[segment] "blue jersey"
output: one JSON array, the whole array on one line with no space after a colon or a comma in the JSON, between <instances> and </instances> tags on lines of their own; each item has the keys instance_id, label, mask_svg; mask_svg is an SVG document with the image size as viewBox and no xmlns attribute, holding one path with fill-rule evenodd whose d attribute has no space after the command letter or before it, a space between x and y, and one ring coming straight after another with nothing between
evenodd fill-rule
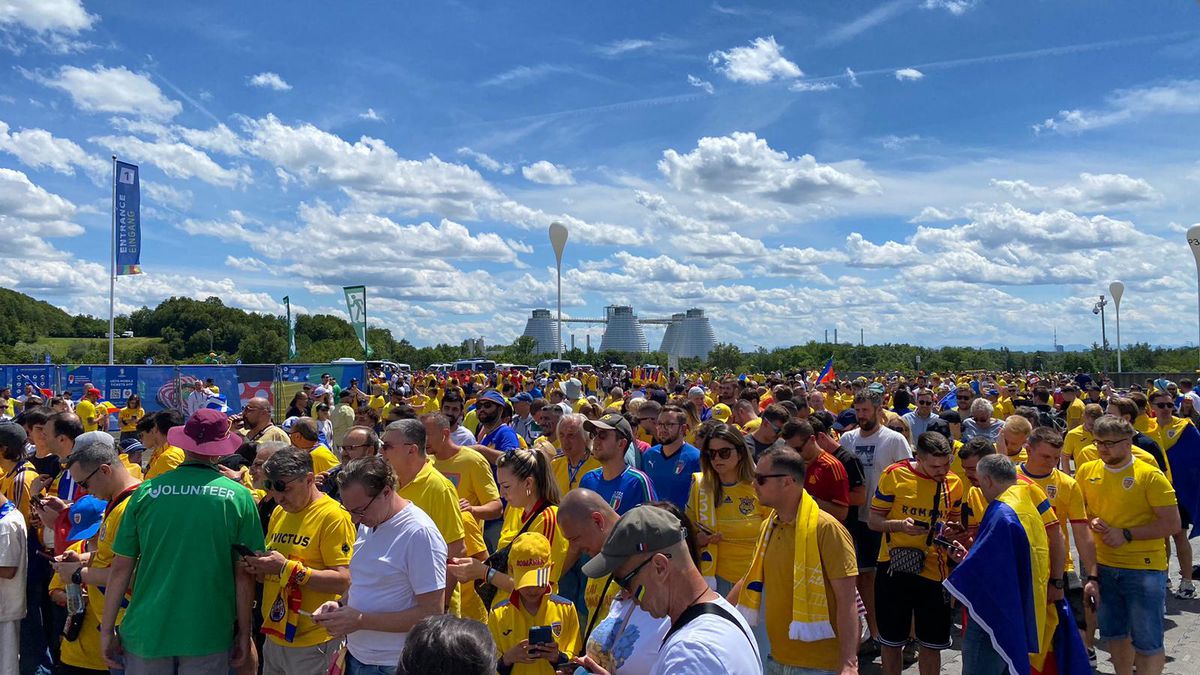
<instances>
[{"instance_id":1,"label":"blue jersey","mask_svg":"<svg viewBox=\"0 0 1200 675\"><path fill-rule=\"evenodd\" d=\"M664 456L662 446L658 445L651 447L643 453L643 469L650 478L654 489L660 499L672 502L682 510L686 510L693 474L701 471L699 449L685 442L677 452L669 457Z\"/></svg>"},{"instance_id":2,"label":"blue jersey","mask_svg":"<svg viewBox=\"0 0 1200 675\"><path fill-rule=\"evenodd\" d=\"M658 500L648 475L629 466L621 475L611 480L604 480L602 469L592 469L580 479L579 487L594 491L607 501L618 514L622 515L634 507L643 503Z\"/></svg>"}]
</instances>

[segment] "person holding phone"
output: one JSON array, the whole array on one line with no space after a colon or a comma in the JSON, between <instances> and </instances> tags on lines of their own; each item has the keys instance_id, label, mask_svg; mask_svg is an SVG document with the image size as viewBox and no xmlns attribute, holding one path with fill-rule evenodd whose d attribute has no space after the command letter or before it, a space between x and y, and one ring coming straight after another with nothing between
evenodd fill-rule
<instances>
[{"instance_id":1,"label":"person holding phone","mask_svg":"<svg viewBox=\"0 0 1200 675\"><path fill-rule=\"evenodd\" d=\"M558 666L567 662L570 655L578 650L579 631L578 618L573 601L551 594L552 586L550 580L552 565L550 542L540 532L524 532L513 540L509 560L514 589L508 598L497 603L490 613L488 625L500 656L496 668L500 675L552 675Z\"/></svg>"}]
</instances>

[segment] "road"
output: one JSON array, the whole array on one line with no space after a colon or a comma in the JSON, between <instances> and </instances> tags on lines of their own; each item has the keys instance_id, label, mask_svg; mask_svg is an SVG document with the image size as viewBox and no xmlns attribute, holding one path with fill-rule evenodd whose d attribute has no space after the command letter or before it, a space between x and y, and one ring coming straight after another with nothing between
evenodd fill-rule
<instances>
[{"instance_id":1,"label":"road","mask_svg":"<svg viewBox=\"0 0 1200 675\"><path fill-rule=\"evenodd\" d=\"M1200 672L1200 622L1200 599L1180 600L1169 596L1167 602L1165 644L1167 659L1164 675L1195 675ZM960 637L956 626L954 647L942 652L943 662L942 673L946 675L961 675L962 669ZM1097 673L1111 675L1115 672L1101 644L1097 646L1098 663ZM860 663L860 674L865 675L878 675L882 674L879 657L868 663ZM1172 555L1170 573L1173 584L1179 581L1178 563ZM918 666L914 663L903 671L905 675L919 675ZM1193 539L1193 551L1198 547ZM1195 558L1200 563L1200 555Z\"/></svg>"}]
</instances>

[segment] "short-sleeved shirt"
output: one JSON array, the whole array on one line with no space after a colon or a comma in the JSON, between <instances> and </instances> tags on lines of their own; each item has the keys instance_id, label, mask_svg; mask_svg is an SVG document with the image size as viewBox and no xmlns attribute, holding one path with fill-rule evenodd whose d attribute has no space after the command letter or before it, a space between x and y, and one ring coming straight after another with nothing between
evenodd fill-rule
<instances>
[{"instance_id":1,"label":"short-sleeved shirt","mask_svg":"<svg viewBox=\"0 0 1200 675\"><path fill-rule=\"evenodd\" d=\"M1064 442L1062 450L1062 456L1075 460L1075 466L1077 467L1083 463L1076 458L1078 451L1085 447L1094 443L1094 437L1082 424L1067 432L1064 437Z\"/></svg>"},{"instance_id":2,"label":"short-sleeved shirt","mask_svg":"<svg viewBox=\"0 0 1200 675\"><path fill-rule=\"evenodd\" d=\"M738 625L733 624L726 618L710 614L701 615L669 636L660 649L659 657L649 675L707 675L711 673L722 673L726 675L757 675L762 673L762 658L753 642L751 630L741 613L723 598L719 597L710 604L718 606L731 616Z\"/></svg>"},{"instance_id":3,"label":"short-sleeved shirt","mask_svg":"<svg viewBox=\"0 0 1200 675\"><path fill-rule=\"evenodd\" d=\"M555 457L551 463L551 470L559 489L560 495L564 495L572 489L578 486L584 475L593 470L600 468L600 463L589 451L579 465L572 465L565 454Z\"/></svg>"},{"instance_id":4,"label":"short-sleeved shirt","mask_svg":"<svg viewBox=\"0 0 1200 675\"><path fill-rule=\"evenodd\" d=\"M135 570L136 587L122 624L123 647L144 659L210 655L231 649L235 616L234 543L253 549L261 547L262 530L252 495L245 487L223 476L213 465L187 461L174 470L142 483L129 499L113 547L114 554L138 559Z\"/></svg>"},{"instance_id":5,"label":"short-sleeved shirt","mask_svg":"<svg viewBox=\"0 0 1200 675\"><path fill-rule=\"evenodd\" d=\"M145 414L144 408L130 408L126 407L119 410L118 417L121 432L135 432L137 423Z\"/></svg>"},{"instance_id":6,"label":"short-sleeved shirt","mask_svg":"<svg viewBox=\"0 0 1200 675\"><path fill-rule=\"evenodd\" d=\"M601 496L620 516L637 505L657 499L651 480L646 474L631 467L627 467L620 476L610 480L605 479L601 467L590 471L580 480L579 487L591 490Z\"/></svg>"},{"instance_id":7,"label":"short-sleeved shirt","mask_svg":"<svg viewBox=\"0 0 1200 675\"><path fill-rule=\"evenodd\" d=\"M491 464L478 452L471 448L461 448L453 456L447 459L433 458L434 465L455 487L460 499L466 499L473 507L489 503L501 497L492 474Z\"/></svg>"},{"instance_id":8,"label":"short-sleeved shirt","mask_svg":"<svg viewBox=\"0 0 1200 675\"><path fill-rule=\"evenodd\" d=\"M299 561L311 570L318 571L349 565L357 533L348 512L329 496L322 494L300 512L292 513L277 506L271 517L265 539L265 551L279 551L286 559ZM264 579L260 607L264 623L262 631L274 642L283 646L306 647L327 642L331 637L328 632L303 614L293 616L287 609L290 592L285 580L275 574ZM311 613L325 602L337 599L341 594L317 591L307 586L295 586L299 593L301 610ZM288 640L288 620L294 624L294 634Z\"/></svg>"},{"instance_id":9,"label":"short-sleeved shirt","mask_svg":"<svg viewBox=\"0 0 1200 675\"><path fill-rule=\"evenodd\" d=\"M323 444L318 444L310 450L310 455L313 465L313 470L315 474L325 473L329 471L340 464L339 460L329 448Z\"/></svg>"},{"instance_id":10,"label":"short-sleeved shirt","mask_svg":"<svg viewBox=\"0 0 1200 675\"><path fill-rule=\"evenodd\" d=\"M426 462L413 480L408 484L398 489L399 494L414 503L432 519L448 545L464 539L464 533L457 491L452 482L438 471L432 462Z\"/></svg>"},{"instance_id":11,"label":"short-sleeved shirt","mask_svg":"<svg viewBox=\"0 0 1200 675\"><path fill-rule=\"evenodd\" d=\"M874 493L884 470L893 464L911 457L911 449L906 438L902 434L881 425L870 436L863 436L861 429L854 429L843 434L840 439L840 445L854 454L862 466L866 480L867 501L859 507L859 517L865 524L869 516L871 497Z\"/></svg>"},{"instance_id":12,"label":"short-sleeved shirt","mask_svg":"<svg viewBox=\"0 0 1200 675\"><path fill-rule=\"evenodd\" d=\"M184 462L185 455L182 449L168 444L154 450L148 463L144 478L148 481L176 468Z\"/></svg>"},{"instance_id":13,"label":"short-sleeved shirt","mask_svg":"<svg viewBox=\"0 0 1200 675\"><path fill-rule=\"evenodd\" d=\"M1045 527L1050 527L1059 524L1057 514L1043 489L1030 478L1018 471L1016 487L1027 491L1030 503L1036 506ZM976 531L989 504L980 488L973 486L968 489L963 501L962 514L962 523L972 534Z\"/></svg>"},{"instance_id":14,"label":"short-sleeved shirt","mask_svg":"<svg viewBox=\"0 0 1200 675\"><path fill-rule=\"evenodd\" d=\"M24 459L15 462L11 468L0 475L0 492L11 502L24 518L27 528L30 524L31 516L32 482L38 477L39 473L32 463Z\"/></svg>"},{"instance_id":15,"label":"short-sleeved shirt","mask_svg":"<svg viewBox=\"0 0 1200 675\"><path fill-rule=\"evenodd\" d=\"M478 444L503 452L507 452L521 448L520 442L515 431L508 425L502 424L486 435L479 439Z\"/></svg>"},{"instance_id":16,"label":"short-sleeved shirt","mask_svg":"<svg viewBox=\"0 0 1200 675\"><path fill-rule=\"evenodd\" d=\"M825 450L821 450L819 455L806 465L805 491L814 497L841 506L849 506L849 480L844 467L834 456Z\"/></svg>"},{"instance_id":17,"label":"short-sleeved shirt","mask_svg":"<svg viewBox=\"0 0 1200 675\"><path fill-rule=\"evenodd\" d=\"M660 499L669 501L682 509L686 509L693 474L700 471L700 453L698 448L686 442L673 454L666 456L662 445L655 445L643 453L643 471L651 480L655 493Z\"/></svg>"},{"instance_id":18,"label":"short-sleeved shirt","mask_svg":"<svg viewBox=\"0 0 1200 675\"><path fill-rule=\"evenodd\" d=\"M76 404L75 411L82 423L83 428L85 432L97 430L99 426L95 420L97 416L98 406L90 400L83 398Z\"/></svg>"},{"instance_id":19,"label":"short-sleeved shirt","mask_svg":"<svg viewBox=\"0 0 1200 675\"><path fill-rule=\"evenodd\" d=\"M539 506L529 510L537 513L525 531L541 533L551 545L551 566L550 580L556 585L564 571L564 563L569 544L559 527L557 521L558 506L550 505L538 512ZM505 510L497 547L502 548L508 545L521 531L526 519L525 510L517 508L509 504Z\"/></svg>"},{"instance_id":20,"label":"short-sleeved shirt","mask_svg":"<svg viewBox=\"0 0 1200 675\"><path fill-rule=\"evenodd\" d=\"M884 515L888 519L901 519L910 518L923 522L938 532L946 522L957 521L962 507L963 493L962 485L954 474L950 473L940 482L918 470L914 461L906 460L891 465L884 471L870 504L872 510ZM890 561L890 548L895 547L919 548L926 551L925 564L921 576L939 582L945 579L947 571L944 551L931 543L927 545L927 534L913 535L902 532L891 532L882 540L878 562ZM938 515L935 523L932 517L936 495Z\"/></svg>"},{"instance_id":21,"label":"short-sleeved shirt","mask_svg":"<svg viewBox=\"0 0 1200 675\"><path fill-rule=\"evenodd\" d=\"M789 626L792 620L792 608L794 565L796 546L794 525L774 525L763 560L764 580L763 602L767 631L771 646L771 657L782 664L820 670L838 671L840 667L840 646L837 636L837 604L830 580L857 576L858 571L854 542L846 528L830 514L821 510L818 516L816 534L821 562L830 621L836 637L812 642L789 639Z\"/></svg>"},{"instance_id":22,"label":"short-sleeved shirt","mask_svg":"<svg viewBox=\"0 0 1200 675\"><path fill-rule=\"evenodd\" d=\"M0 505L0 567L13 567L17 570L11 579L0 578L0 622L20 621L26 616L26 594L28 551L28 531L24 519L15 506L7 509Z\"/></svg>"},{"instance_id":23,"label":"short-sleeved shirt","mask_svg":"<svg viewBox=\"0 0 1200 675\"><path fill-rule=\"evenodd\" d=\"M737 483L730 485L722 485L722 497L713 514L700 513L701 490L708 491L708 485L703 481L702 473L694 474L688 506L685 511L694 523L703 525L722 536L719 542L709 545L705 550L716 549L716 565L715 574L722 579L733 582L741 579L749 570L764 520L770 515L771 509L760 504L752 483Z\"/></svg>"},{"instance_id":24,"label":"short-sleeved shirt","mask_svg":"<svg viewBox=\"0 0 1200 675\"><path fill-rule=\"evenodd\" d=\"M1155 521L1154 508L1173 506L1177 504L1175 490L1162 471L1142 461L1131 460L1125 467L1114 470L1099 459L1082 465L1076 473L1076 480L1083 493L1088 518L1100 517L1112 528L1120 529L1137 527ZM1099 537L1094 537L1098 563L1111 567L1139 570L1167 570L1166 548L1161 539L1135 540L1115 548L1108 545Z\"/></svg>"},{"instance_id":25,"label":"short-sleeved shirt","mask_svg":"<svg viewBox=\"0 0 1200 675\"><path fill-rule=\"evenodd\" d=\"M1023 462L1018 468L1019 474L1033 481L1045 494L1058 519L1065 543L1070 543L1070 524L1087 524L1087 517L1082 492L1074 478L1055 468L1048 475L1038 476L1030 473ZM1070 573L1075 569L1070 547L1068 544L1065 570Z\"/></svg>"},{"instance_id":26,"label":"short-sleeved shirt","mask_svg":"<svg viewBox=\"0 0 1200 675\"><path fill-rule=\"evenodd\" d=\"M548 593L542 600L536 613L531 614L510 599L499 601L490 613L488 626L496 645L498 654L503 654L528 637L530 628L537 626L550 626L553 637L562 652L573 655L578 652L580 636L577 611L571 600ZM511 675L554 675L555 669L546 659L539 659L530 664L517 663L512 667Z\"/></svg>"},{"instance_id":27,"label":"short-sleeved shirt","mask_svg":"<svg viewBox=\"0 0 1200 675\"><path fill-rule=\"evenodd\" d=\"M136 485L133 490L115 496L108 504L98 533L96 548L89 566L93 569L103 569L111 567L113 556L113 543L116 537L131 496L136 489ZM100 625L105 605L104 586L89 584L87 611L94 616L96 626ZM119 610L116 625L120 625L124 615L124 610ZM126 603L131 594L128 589L125 596Z\"/></svg>"}]
</instances>

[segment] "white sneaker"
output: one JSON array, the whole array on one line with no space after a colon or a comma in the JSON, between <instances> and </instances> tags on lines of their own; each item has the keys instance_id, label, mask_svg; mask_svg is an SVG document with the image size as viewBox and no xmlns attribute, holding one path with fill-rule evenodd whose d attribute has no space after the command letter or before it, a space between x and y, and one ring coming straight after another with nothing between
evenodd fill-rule
<instances>
[{"instance_id":1,"label":"white sneaker","mask_svg":"<svg viewBox=\"0 0 1200 675\"><path fill-rule=\"evenodd\" d=\"M1196 598L1196 590L1193 581L1189 580L1181 580L1179 586L1175 591L1174 596L1179 599L1192 599Z\"/></svg>"}]
</instances>

